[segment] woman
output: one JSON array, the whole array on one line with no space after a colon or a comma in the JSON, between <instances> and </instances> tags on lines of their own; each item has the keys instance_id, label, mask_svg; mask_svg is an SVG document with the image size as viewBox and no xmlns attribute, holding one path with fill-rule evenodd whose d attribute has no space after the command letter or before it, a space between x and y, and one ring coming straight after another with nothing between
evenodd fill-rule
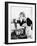
<instances>
[{"instance_id":1,"label":"woman","mask_svg":"<svg viewBox=\"0 0 37 46\"><path fill-rule=\"evenodd\" d=\"M32 32L33 26L32 22L30 18L26 18L24 13L22 11L20 14L19 20L17 20L17 23L19 23L21 27L24 27L23 30L24 31L20 30L25 33L22 33L27 36L28 39L29 37L32 38L32 34L33 30Z\"/></svg>"},{"instance_id":2,"label":"woman","mask_svg":"<svg viewBox=\"0 0 37 46\"><path fill-rule=\"evenodd\" d=\"M17 20L17 29L21 29L20 30L19 34L20 34L20 38L27 38L25 30L26 30L26 24L27 26L26 22L26 18L24 13L22 12L18 15L20 15L19 20ZM18 33L17 32L17 34L18 34ZM19 30L18 30L18 31L19 31Z\"/></svg>"}]
</instances>

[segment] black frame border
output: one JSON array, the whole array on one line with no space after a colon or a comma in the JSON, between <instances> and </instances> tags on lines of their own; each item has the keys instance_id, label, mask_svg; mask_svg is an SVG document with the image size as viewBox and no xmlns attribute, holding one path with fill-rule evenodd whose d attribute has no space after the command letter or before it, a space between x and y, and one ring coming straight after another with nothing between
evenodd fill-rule
<instances>
[{"instance_id":1,"label":"black frame border","mask_svg":"<svg viewBox=\"0 0 37 46\"><path fill-rule=\"evenodd\" d=\"M36 43L36 3L31 3L19 2L5 2L5 44L18 44L29 43ZM8 5L9 3L18 4L26 4L31 5L35 5L35 41L30 41L32 42L28 41L30 42L20 42L12 43L8 43Z\"/></svg>"}]
</instances>

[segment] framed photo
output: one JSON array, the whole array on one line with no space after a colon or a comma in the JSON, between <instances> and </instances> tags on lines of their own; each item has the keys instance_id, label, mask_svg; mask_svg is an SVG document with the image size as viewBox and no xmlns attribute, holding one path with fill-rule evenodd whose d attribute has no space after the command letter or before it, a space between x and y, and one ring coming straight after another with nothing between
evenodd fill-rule
<instances>
[{"instance_id":1,"label":"framed photo","mask_svg":"<svg viewBox=\"0 0 37 46\"><path fill-rule=\"evenodd\" d=\"M13 44L26 43L35 43L36 41L36 3L30 3L18 2L5 2L5 44Z\"/></svg>"}]
</instances>

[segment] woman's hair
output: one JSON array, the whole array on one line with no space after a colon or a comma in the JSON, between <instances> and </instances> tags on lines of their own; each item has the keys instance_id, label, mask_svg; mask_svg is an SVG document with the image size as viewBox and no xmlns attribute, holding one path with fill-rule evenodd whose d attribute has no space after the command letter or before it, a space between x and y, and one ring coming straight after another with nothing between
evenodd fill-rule
<instances>
[{"instance_id":1,"label":"woman's hair","mask_svg":"<svg viewBox=\"0 0 37 46\"><path fill-rule=\"evenodd\" d=\"M24 12L20 12L20 17L22 14L24 18L25 16Z\"/></svg>"},{"instance_id":2,"label":"woman's hair","mask_svg":"<svg viewBox=\"0 0 37 46\"><path fill-rule=\"evenodd\" d=\"M32 22L29 17L28 19L27 17L27 25L30 26L31 26Z\"/></svg>"}]
</instances>

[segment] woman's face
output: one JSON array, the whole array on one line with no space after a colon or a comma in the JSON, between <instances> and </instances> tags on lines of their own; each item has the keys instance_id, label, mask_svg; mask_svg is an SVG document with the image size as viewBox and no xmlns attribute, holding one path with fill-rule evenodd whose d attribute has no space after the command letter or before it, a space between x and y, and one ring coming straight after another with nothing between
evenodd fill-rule
<instances>
[{"instance_id":1,"label":"woman's face","mask_svg":"<svg viewBox=\"0 0 37 46\"><path fill-rule=\"evenodd\" d=\"M21 32L20 31L16 31L16 35L20 35Z\"/></svg>"},{"instance_id":2,"label":"woman's face","mask_svg":"<svg viewBox=\"0 0 37 46\"><path fill-rule=\"evenodd\" d=\"M23 13L21 16L20 14L20 20L24 20L25 22L26 18L27 17L23 17Z\"/></svg>"},{"instance_id":3,"label":"woman's face","mask_svg":"<svg viewBox=\"0 0 37 46\"><path fill-rule=\"evenodd\" d=\"M16 30L16 35L19 35L23 33L23 30L18 30L17 32Z\"/></svg>"}]
</instances>

